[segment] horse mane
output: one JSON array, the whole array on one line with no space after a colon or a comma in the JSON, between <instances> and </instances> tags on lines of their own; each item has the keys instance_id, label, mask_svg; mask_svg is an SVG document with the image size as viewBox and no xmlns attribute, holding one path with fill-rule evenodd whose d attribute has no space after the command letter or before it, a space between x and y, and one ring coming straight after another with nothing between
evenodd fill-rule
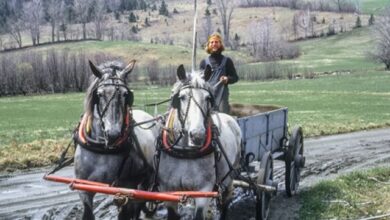
<instances>
[{"instance_id":1,"label":"horse mane","mask_svg":"<svg viewBox=\"0 0 390 220\"><path fill-rule=\"evenodd\" d=\"M94 92L96 88L101 80L95 76L93 74L90 79L90 84L86 92L86 95L84 101L84 110L85 114L90 115L94 114L93 113L94 102L93 98ZM103 63L98 66L99 70L103 73L102 79L106 79L108 77L113 77L117 76L118 78L118 73L122 70L123 70L125 66L124 66L123 62L119 61L108 61Z\"/></svg>"}]
</instances>

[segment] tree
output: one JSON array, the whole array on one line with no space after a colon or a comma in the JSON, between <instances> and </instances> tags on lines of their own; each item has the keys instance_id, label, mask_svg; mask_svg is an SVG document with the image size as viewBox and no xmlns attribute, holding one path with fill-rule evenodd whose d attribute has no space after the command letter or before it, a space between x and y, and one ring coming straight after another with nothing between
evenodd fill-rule
<instances>
[{"instance_id":1,"label":"tree","mask_svg":"<svg viewBox=\"0 0 390 220\"><path fill-rule=\"evenodd\" d=\"M376 43L376 50L369 55L375 60L384 64L386 68L386 70L390 70L390 7L388 7L383 10L382 15L383 16L378 16L378 19L373 26L372 33L374 36Z\"/></svg>"},{"instance_id":2,"label":"tree","mask_svg":"<svg viewBox=\"0 0 390 220\"><path fill-rule=\"evenodd\" d=\"M20 49L22 46L22 36L21 34L25 27L24 22L21 18L18 18L14 16L7 19L6 28L6 30L11 37L13 39L14 39Z\"/></svg>"},{"instance_id":3,"label":"tree","mask_svg":"<svg viewBox=\"0 0 390 220\"><path fill-rule=\"evenodd\" d=\"M129 20L129 22L133 23L137 21L137 19L133 12L130 12L128 20Z\"/></svg>"},{"instance_id":4,"label":"tree","mask_svg":"<svg viewBox=\"0 0 390 220\"><path fill-rule=\"evenodd\" d=\"M32 42L34 46L39 44L40 42L40 25L44 15L43 11L43 7L40 0L33 0L30 2L26 2L24 6L23 7L23 19L27 27L27 28L30 32Z\"/></svg>"},{"instance_id":5,"label":"tree","mask_svg":"<svg viewBox=\"0 0 390 220\"><path fill-rule=\"evenodd\" d=\"M234 9L234 5L233 3L228 1L229 0L216 0L217 8L220 14L221 21L222 25L224 38L224 42L226 46L230 46L230 30L231 20Z\"/></svg>"},{"instance_id":6,"label":"tree","mask_svg":"<svg viewBox=\"0 0 390 220\"><path fill-rule=\"evenodd\" d=\"M368 21L368 25L370 26L374 24L375 23L375 19L373 14L371 14Z\"/></svg>"},{"instance_id":7,"label":"tree","mask_svg":"<svg viewBox=\"0 0 390 220\"><path fill-rule=\"evenodd\" d=\"M85 40L87 37L86 29L86 25L89 21L90 17L90 8L92 4L92 1L90 0L74 0L74 9L77 16L78 20L82 25L82 31L83 39Z\"/></svg>"},{"instance_id":8,"label":"tree","mask_svg":"<svg viewBox=\"0 0 390 220\"><path fill-rule=\"evenodd\" d=\"M361 28L362 26L360 16L357 16L355 24L355 28Z\"/></svg>"},{"instance_id":9,"label":"tree","mask_svg":"<svg viewBox=\"0 0 390 220\"><path fill-rule=\"evenodd\" d=\"M162 0L162 2L159 9L159 14L165 16L167 16L168 18L169 14L168 7L164 0Z\"/></svg>"},{"instance_id":10,"label":"tree","mask_svg":"<svg viewBox=\"0 0 390 220\"><path fill-rule=\"evenodd\" d=\"M272 18L266 18L258 22L253 22L248 25L248 37L249 41L247 45L250 52L257 60L270 61L287 58L291 58L296 57L299 53L299 49L295 46L288 43L283 39L281 34L275 26ZM238 34L235 39L239 40Z\"/></svg>"},{"instance_id":11,"label":"tree","mask_svg":"<svg viewBox=\"0 0 390 220\"><path fill-rule=\"evenodd\" d=\"M96 4L94 4L94 8L93 21L95 28L96 39L102 40L101 39L103 38L103 34L106 24L106 17L105 13L106 9L104 2L104 0L96 0Z\"/></svg>"},{"instance_id":12,"label":"tree","mask_svg":"<svg viewBox=\"0 0 390 220\"><path fill-rule=\"evenodd\" d=\"M147 27L151 26L150 25L148 18L146 17L144 21L145 26Z\"/></svg>"},{"instance_id":13,"label":"tree","mask_svg":"<svg viewBox=\"0 0 390 220\"><path fill-rule=\"evenodd\" d=\"M51 28L51 34L52 42L56 41L55 40L55 29L57 24L62 16L63 11L65 10L63 1L53 0L47 0L47 8L46 13L47 11L48 20L50 24Z\"/></svg>"},{"instance_id":14,"label":"tree","mask_svg":"<svg viewBox=\"0 0 390 220\"><path fill-rule=\"evenodd\" d=\"M309 9L305 11L298 11L298 12L294 14L292 22L293 33L296 39L300 37L300 34L302 30L304 34L303 38L307 39L306 38L315 34L314 31L314 27L313 16L310 10Z\"/></svg>"},{"instance_id":15,"label":"tree","mask_svg":"<svg viewBox=\"0 0 390 220\"><path fill-rule=\"evenodd\" d=\"M207 42L208 38L213 32L213 27L211 17L211 16L209 13L207 16L207 13L203 19L202 24L202 31L200 32L199 39L201 41L200 45L201 45L206 42Z\"/></svg>"}]
</instances>

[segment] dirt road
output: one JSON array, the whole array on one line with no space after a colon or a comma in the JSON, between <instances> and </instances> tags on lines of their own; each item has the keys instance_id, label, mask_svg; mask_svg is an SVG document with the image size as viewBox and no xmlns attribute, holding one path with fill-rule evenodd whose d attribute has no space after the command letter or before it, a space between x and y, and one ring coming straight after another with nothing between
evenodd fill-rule
<instances>
[{"instance_id":1,"label":"dirt road","mask_svg":"<svg viewBox=\"0 0 390 220\"><path fill-rule=\"evenodd\" d=\"M306 166L303 171L300 187L303 189L311 186L321 180L333 178L339 175L358 170L379 166L390 166L390 129L379 129L377 130L365 131L353 133L309 139L305 140L305 146ZM27 172L10 174L4 174L0 176L0 219L80 219L81 209L77 194L69 189L66 185L44 181L42 178L47 169L38 169ZM272 201L271 208L270 219L297 219L296 213L299 208L299 195L292 198L287 198L285 194L283 185L284 171L283 163L277 163L275 169L276 178L280 178L279 190L278 194ZM97 199L95 212L98 219L110 219L114 217L117 210L111 204L109 199L107 199L103 196L98 196ZM71 168L66 168L57 173L58 175L69 176L73 175Z\"/></svg>"}]
</instances>

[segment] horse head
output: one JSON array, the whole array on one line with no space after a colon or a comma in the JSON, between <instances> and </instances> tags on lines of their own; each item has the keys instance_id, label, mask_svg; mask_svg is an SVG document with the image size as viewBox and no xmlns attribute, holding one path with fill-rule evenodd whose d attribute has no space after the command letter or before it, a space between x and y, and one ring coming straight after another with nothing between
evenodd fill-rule
<instances>
[{"instance_id":1,"label":"horse head","mask_svg":"<svg viewBox=\"0 0 390 220\"><path fill-rule=\"evenodd\" d=\"M92 121L91 126L91 136L98 142L104 142L106 147L113 147L119 145L126 137L125 131L128 129L130 121L131 120L129 110L133 103L133 94L127 85L127 76L134 69L135 60L132 60L125 68L120 62L108 62L98 66L96 66L89 60L89 64L92 71L96 78L88 90L86 101L86 112Z\"/></svg>"},{"instance_id":2,"label":"horse head","mask_svg":"<svg viewBox=\"0 0 390 220\"><path fill-rule=\"evenodd\" d=\"M207 137L211 135L210 115L214 104L214 100L212 92L212 88L207 81L210 77L212 73L211 67L207 66L204 72L192 73L188 76L182 64L177 68L177 74L178 82L174 85L172 100L172 109L175 110L177 116L173 123L175 128L179 128L179 130L183 136L184 143L180 143L187 147L197 148L201 147L205 144Z\"/></svg>"}]
</instances>

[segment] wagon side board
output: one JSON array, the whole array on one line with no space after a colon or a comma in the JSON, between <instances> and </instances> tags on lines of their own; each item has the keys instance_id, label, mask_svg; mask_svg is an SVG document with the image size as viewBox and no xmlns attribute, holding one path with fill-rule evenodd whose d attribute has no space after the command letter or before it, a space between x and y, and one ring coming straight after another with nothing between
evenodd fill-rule
<instances>
[{"instance_id":1,"label":"wagon side board","mask_svg":"<svg viewBox=\"0 0 390 220\"><path fill-rule=\"evenodd\" d=\"M269 151L274 154L282 151L283 144L283 140L287 137L288 108L280 108L275 110L256 114L255 115L238 118L237 121L241 129L243 145L245 155L252 152L256 160L260 161L265 152Z\"/></svg>"}]
</instances>

